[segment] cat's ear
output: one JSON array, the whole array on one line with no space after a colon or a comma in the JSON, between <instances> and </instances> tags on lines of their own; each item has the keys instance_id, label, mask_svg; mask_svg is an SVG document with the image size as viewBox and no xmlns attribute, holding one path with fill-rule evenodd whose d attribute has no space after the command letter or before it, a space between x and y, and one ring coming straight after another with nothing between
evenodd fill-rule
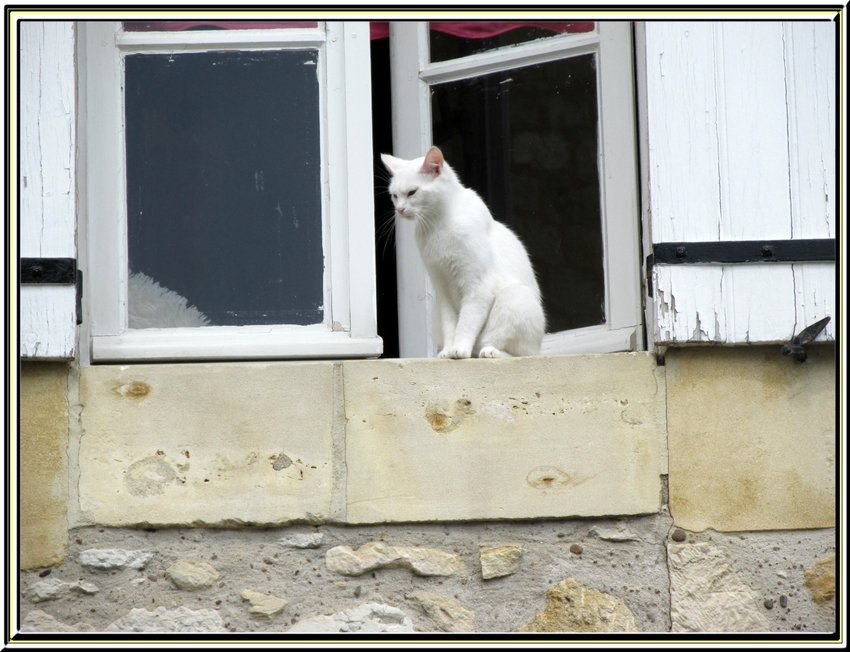
<instances>
[{"instance_id":1,"label":"cat's ear","mask_svg":"<svg viewBox=\"0 0 850 652\"><path fill-rule=\"evenodd\" d=\"M444 158L440 149L432 146L425 155L424 161L420 170L421 174L437 176L441 173L444 163Z\"/></svg>"},{"instance_id":2,"label":"cat's ear","mask_svg":"<svg viewBox=\"0 0 850 652\"><path fill-rule=\"evenodd\" d=\"M381 159L387 169L393 174L394 174L409 162L395 157L388 154L381 154Z\"/></svg>"}]
</instances>

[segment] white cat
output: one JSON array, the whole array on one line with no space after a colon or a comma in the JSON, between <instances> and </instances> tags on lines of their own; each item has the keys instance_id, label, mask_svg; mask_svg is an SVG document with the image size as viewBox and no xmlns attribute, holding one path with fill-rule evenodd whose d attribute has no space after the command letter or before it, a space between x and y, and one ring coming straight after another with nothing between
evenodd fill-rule
<instances>
[{"instance_id":1,"label":"white cat","mask_svg":"<svg viewBox=\"0 0 850 652\"><path fill-rule=\"evenodd\" d=\"M538 285L527 253L521 242L511 230L493 218L484 202L476 192L462 185L438 148L432 146L424 157L409 161L384 154L380 157L392 175L389 190L398 216L415 221L415 238L436 293L436 307L432 329L440 358L505 357L539 354L545 327L545 318Z\"/></svg>"}]
</instances>

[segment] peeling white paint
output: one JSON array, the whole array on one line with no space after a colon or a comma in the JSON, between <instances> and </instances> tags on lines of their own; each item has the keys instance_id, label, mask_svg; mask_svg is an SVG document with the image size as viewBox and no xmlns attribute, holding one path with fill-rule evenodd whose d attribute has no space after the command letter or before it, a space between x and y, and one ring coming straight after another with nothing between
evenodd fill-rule
<instances>
[{"instance_id":1,"label":"peeling white paint","mask_svg":"<svg viewBox=\"0 0 850 652\"><path fill-rule=\"evenodd\" d=\"M76 147L75 114L76 71L74 65L75 40L73 22L22 21L20 25L20 153L20 257L76 257L75 233L76 227L75 167L70 163ZM21 355L25 358L69 359L75 356L76 318L76 295L74 286L30 285L21 288L20 302Z\"/></svg>"},{"instance_id":2,"label":"peeling white paint","mask_svg":"<svg viewBox=\"0 0 850 652\"><path fill-rule=\"evenodd\" d=\"M835 78L835 33L829 23L801 22L782 23L748 22L667 22L646 24L646 60L659 62L647 69L646 92L650 213L652 242L679 242L834 237L835 229ZM703 343L750 344L779 342L825 316L834 316L835 265L818 263L772 264L655 266L653 273L654 338L657 344ZM834 339L832 322L820 338Z\"/></svg>"}]
</instances>

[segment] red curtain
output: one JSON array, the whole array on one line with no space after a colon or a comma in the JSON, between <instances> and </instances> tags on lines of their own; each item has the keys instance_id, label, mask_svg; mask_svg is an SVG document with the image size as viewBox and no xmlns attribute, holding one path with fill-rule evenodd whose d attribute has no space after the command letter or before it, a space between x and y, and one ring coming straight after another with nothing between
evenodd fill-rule
<instances>
[{"instance_id":1,"label":"red curtain","mask_svg":"<svg viewBox=\"0 0 850 652\"><path fill-rule=\"evenodd\" d=\"M588 32L593 30L594 22L534 21L435 21L430 23L431 29L458 37L470 39L478 39L496 36L521 27L534 27L549 31L555 34ZM233 30L240 29L310 28L319 25L314 21L124 21L124 31L178 31L204 27ZM389 38L389 22L370 22L371 39Z\"/></svg>"}]
</instances>

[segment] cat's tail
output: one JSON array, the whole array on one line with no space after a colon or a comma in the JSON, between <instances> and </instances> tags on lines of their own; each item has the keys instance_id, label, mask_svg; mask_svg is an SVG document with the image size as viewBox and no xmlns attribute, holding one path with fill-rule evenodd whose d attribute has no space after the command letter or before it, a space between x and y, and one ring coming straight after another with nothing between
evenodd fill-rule
<instances>
[{"instance_id":1,"label":"cat's tail","mask_svg":"<svg viewBox=\"0 0 850 652\"><path fill-rule=\"evenodd\" d=\"M526 356L539 354L545 329L545 316L539 301L531 289L524 285L517 283L505 287L496 294L488 319L479 339L478 351L483 352L484 357L500 357L499 352L514 356Z\"/></svg>"}]
</instances>

